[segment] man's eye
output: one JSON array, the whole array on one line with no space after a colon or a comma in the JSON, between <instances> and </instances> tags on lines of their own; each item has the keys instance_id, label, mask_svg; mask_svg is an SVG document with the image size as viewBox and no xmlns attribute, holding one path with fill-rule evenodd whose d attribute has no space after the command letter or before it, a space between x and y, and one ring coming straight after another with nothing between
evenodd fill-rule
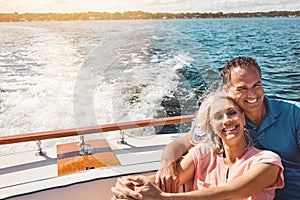
<instances>
[{"instance_id":1,"label":"man's eye","mask_svg":"<svg viewBox=\"0 0 300 200\"><path fill-rule=\"evenodd\" d=\"M240 88L236 90L242 92L247 90L245 89L247 88Z\"/></svg>"},{"instance_id":2,"label":"man's eye","mask_svg":"<svg viewBox=\"0 0 300 200\"><path fill-rule=\"evenodd\" d=\"M261 84L257 84L253 87L261 87Z\"/></svg>"}]
</instances>

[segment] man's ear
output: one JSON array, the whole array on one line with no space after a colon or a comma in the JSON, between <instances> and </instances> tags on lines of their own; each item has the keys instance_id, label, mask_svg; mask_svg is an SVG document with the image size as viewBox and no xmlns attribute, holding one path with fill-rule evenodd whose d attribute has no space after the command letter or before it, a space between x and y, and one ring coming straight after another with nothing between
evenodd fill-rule
<instances>
[{"instance_id":1,"label":"man's ear","mask_svg":"<svg viewBox=\"0 0 300 200\"><path fill-rule=\"evenodd\" d=\"M244 120L244 124L246 127L246 120L244 110L242 113Z\"/></svg>"},{"instance_id":2,"label":"man's ear","mask_svg":"<svg viewBox=\"0 0 300 200\"><path fill-rule=\"evenodd\" d=\"M229 92L229 89L227 84L223 86L223 88L225 92Z\"/></svg>"}]
</instances>

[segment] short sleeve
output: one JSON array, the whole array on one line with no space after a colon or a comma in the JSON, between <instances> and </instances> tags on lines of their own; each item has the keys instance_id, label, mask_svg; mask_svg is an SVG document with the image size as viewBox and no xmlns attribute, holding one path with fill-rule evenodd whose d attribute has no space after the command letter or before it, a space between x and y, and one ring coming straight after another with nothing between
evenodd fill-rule
<instances>
[{"instance_id":1,"label":"short sleeve","mask_svg":"<svg viewBox=\"0 0 300 200\"><path fill-rule=\"evenodd\" d=\"M208 155L212 152L212 149L206 144L200 143L198 144L189 150L189 152L191 155L195 166L196 166L200 163L199 162L203 163L203 162Z\"/></svg>"},{"instance_id":2,"label":"short sleeve","mask_svg":"<svg viewBox=\"0 0 300 200\"><path fill-rule=\"evenodd\" d=\"M280 167L280 173L278 177L277 182L273 185L267 188L268 189L272 189L283 188L284 186L284 178L283 173L284 169L282 164L281 161L280 157L275 153L274 153L270 151L264 150L262 151L256 155L256 158L254 159L253 166L260 164L273 164L279 167Z\"/></svg>"}]
</instances>

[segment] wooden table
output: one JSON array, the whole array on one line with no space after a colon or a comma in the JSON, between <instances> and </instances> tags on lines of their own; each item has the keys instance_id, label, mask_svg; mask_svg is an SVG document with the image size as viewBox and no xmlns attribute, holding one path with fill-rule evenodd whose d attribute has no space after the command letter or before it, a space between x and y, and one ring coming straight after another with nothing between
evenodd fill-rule
<instances>
[{"instance_id":1,"label":"wooden table","mask_svg":"<svg viewBox=\"0 0 300 200\"><path fill-rule=\"evenodd\" d=\"M109 145L105 139L99 139L97 140L93 140L85 141L90 145L87 149L91 151L91 155L80 155L79 153L82 148L78 146L78 142L74 142L70 143L57 145L57 156L58 176L61 176L67 174L73 173L90 169L111 166L116 166L121 164L118 159L112 151Z\"/></svg>"}]
</instances>

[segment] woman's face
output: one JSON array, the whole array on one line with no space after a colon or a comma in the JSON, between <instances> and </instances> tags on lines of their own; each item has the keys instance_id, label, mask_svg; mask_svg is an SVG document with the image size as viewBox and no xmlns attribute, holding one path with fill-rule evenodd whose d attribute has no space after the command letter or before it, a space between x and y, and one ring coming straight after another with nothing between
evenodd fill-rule
<instances>
[{"instance_id":1,"label":"woman's face","mask_svg":"<svg viewBox=\"0 0 300 200\"><path fill-rule=\"evenodd\" d=\"M243 112L241 112L239 108L235 105L233 101L229 99L221 99L215 102L214 102L212 106L211 105L210 116L210 123L215 133L222 139L223 143L229 144L232 143L232 144L237 142L244 138L244 132L245 118Z\"/></svg>"}]
</instances>

